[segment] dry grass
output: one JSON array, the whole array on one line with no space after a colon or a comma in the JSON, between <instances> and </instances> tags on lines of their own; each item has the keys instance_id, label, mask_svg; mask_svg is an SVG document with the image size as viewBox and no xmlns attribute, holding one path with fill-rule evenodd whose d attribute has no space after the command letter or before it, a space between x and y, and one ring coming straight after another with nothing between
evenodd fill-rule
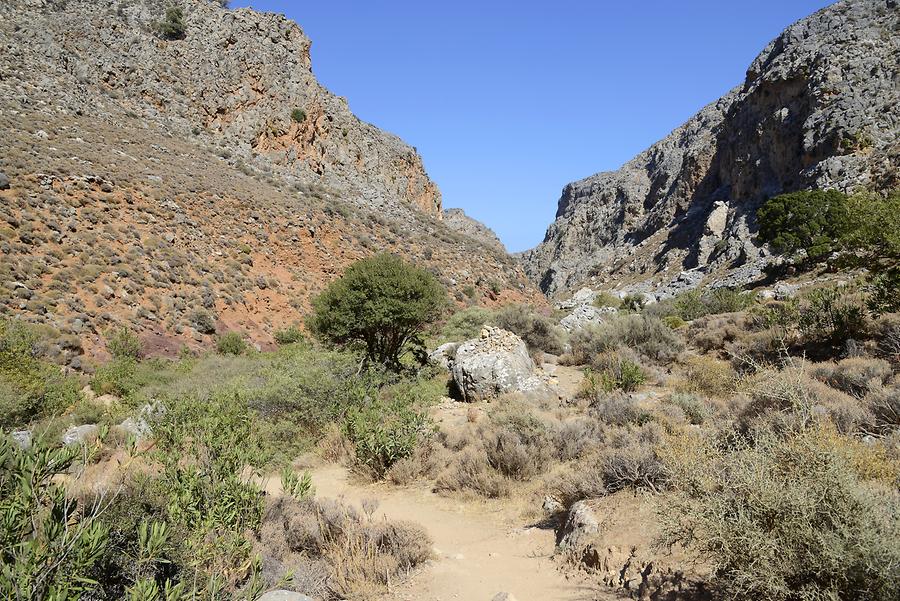
<instances>
[{"instance_id":1,"label":"dry grass","mask_svg":"<svg viewBox=\"0 0 900 601\"><path fill-rule=\"evenodd\" d=\"M255 548L263 555L265 564L295 571L293 587L305 593L330 599L369 599L384 593L391 584L403 578L412 569L431 558L432 545L427 533L419 526L410 522L394 522L375 519L372 511L360 512L340 502L319 500L299 501L286 496L271 501L267 509ZM311 578L318 570L320 575L318 579Z\"/></svg>"}]
</instances>

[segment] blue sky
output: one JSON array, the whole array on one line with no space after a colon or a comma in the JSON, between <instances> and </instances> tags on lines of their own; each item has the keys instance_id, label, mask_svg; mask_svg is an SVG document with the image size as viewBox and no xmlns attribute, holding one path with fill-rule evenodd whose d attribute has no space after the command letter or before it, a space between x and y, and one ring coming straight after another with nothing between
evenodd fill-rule
<instances>
[{"instance_id":1,"label":"blue sky","mask_svg":"<svg viewBox=\"0 0 900 601\"><path fill-rule=\"evenodd\" d=\"M825 0L761 0L734 2L721 0L617 2L598 0L442 2L395 0L335 1L238 0L231 5L284 13L299 23L312 41L313 69L318 79L334 93L348 98L352 110L363 119L396 134L418 149L429 173L442 190L445 208L460 207L495 230L512 252L527 249L539 243L554 216L561 189L568 182L617 167L688 119L693 113L741 82L752 59L787 25L831 3Z\"/></svg>"}]
</instances>

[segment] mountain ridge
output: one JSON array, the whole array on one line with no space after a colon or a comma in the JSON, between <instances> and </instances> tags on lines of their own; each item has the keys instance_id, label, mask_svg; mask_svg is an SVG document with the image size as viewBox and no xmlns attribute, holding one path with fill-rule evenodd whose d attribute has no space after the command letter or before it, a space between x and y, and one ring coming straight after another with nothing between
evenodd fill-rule
<instances>
[{"instance_id":1,"label":"mountain ridge","mask_svg":"<svg viewBox=\"0 0 900 601\"><path fill-rule=\"evenodd\" d=\"M897 185L899 116L897 110L898 9L893 0L842 0L788 27L749 65L745 81L615 171L600 173L566 185L559 201L555 222L549 226L543 242L522 255L527 274L548 294L564 294L582 285L609 286L613 280L669 295L682 288L708 283L743 285L759 277L773 257L755 238L755 209L769 196L798 189L821 187L848 190L863 186L883 190Z\"/></svg>"}]
</instances>

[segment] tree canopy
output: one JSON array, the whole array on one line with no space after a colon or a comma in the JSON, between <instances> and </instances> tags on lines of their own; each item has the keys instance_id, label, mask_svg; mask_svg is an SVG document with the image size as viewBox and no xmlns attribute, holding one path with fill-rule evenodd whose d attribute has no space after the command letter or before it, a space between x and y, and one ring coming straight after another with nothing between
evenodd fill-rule
<instances>
[{"instance_id":1,"label":"tree canopy","mask_svg":"<svg viewBox=\"0 0 900 601\"><path fill-rule=\"evenodd\" d=\"M340 346L359 346L364 349L368 361L396 369L400 369L402 357L412 352L421 360L424 353L424 344L421 336L426 326L438 318L447 304L446 290L431 273L408 263L398 257L387 254L379 254L351 265L342 277L330 284L326 290L313 301L314 314L309 325L314 334L323 341Z\"/></svg>"}]
</instances>

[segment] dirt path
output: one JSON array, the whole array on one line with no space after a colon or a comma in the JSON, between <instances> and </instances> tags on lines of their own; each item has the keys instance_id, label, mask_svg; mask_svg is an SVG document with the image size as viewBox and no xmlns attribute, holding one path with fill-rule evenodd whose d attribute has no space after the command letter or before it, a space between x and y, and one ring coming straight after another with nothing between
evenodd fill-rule
<instances>
[{"instance_id":1,"label":"dirt path","mask_svg":"<svg viewBox=\"0 0 900 601\"><path fill-rule=\"evenodd\" d=\"M312 469L312 474L317 496L340 498L357 506L365 499L376 499L379 504L375 516L382 515L389 519L415 521L426 529L434 542L435 558L389 594L386 599L426 601L489 601L499 592L511 592L518 601L585 601L598 598L596 592L564 577L556 568L550 557L554 548L553 530L522 526L507 506L460 502L438 496L425 488L399 488L381 484L355 483L346 469L337 465ZM269 486L279 487L274 478Z\"/></svg>"}]
</instances>

